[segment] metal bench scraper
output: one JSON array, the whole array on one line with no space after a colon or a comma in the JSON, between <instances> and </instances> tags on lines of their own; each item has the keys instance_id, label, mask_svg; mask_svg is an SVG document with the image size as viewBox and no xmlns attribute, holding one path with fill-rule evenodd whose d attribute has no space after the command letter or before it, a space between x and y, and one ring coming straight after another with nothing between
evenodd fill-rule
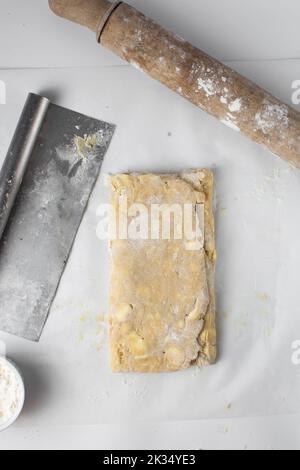
<instances>
[{"instance_id":1,"label":"metal bench scraper","mask_svg":"<svg viewBox=\"0 0 300 470\"><path fill-rule=\"evenodd\" d=\"M31 93L28 98L0 174L0 329L4 331L32 341L39 340L57 290L87 205L115 130L115 126L86 116L53 104L48 99Z\"/></svg>"}]
</instances>

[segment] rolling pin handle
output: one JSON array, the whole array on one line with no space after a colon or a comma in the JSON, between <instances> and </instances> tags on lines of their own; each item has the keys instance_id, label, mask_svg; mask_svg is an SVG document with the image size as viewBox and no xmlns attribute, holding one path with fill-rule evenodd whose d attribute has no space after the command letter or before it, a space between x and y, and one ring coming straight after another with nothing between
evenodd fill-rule
<instances>
[{"instance_id":1,"label":"rolling pin handle","mask_svg":"<svg viewBox=\"0 0 300 470\"><path fill-rule=\"evenodd\" d=\"M87 27L96 33L99 28L99 24L113 6L110 1L106 0L48 0L50 9L58 16ZM108 17L105 23L106 24L109 17Z\"/></svg>"}]
</instances>

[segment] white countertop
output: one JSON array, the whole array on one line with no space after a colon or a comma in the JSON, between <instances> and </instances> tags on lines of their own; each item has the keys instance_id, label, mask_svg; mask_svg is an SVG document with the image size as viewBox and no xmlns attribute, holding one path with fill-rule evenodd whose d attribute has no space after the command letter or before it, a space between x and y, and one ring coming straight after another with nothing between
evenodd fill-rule
<instances>
[{"instance_id":1,"label":"white countertop","mask_svg":"<svg viewBox=\"0 0 300 470\"><path fill-rule=\"evenodd\" d=\"M28 394L26 409L16 425L0 435L0 449L256 449L300 449L300 408L297 404L300 368L291 363L291 343L300 338L298 279L296 275L299 258L297 235L300 224L295 201L299 200L300 175L262 149L218 123L183 100L128 66L98 46L90 32L56 18L48 9L46 0L0 0L0 80L6 83L6 105L0 105L0 164L4 157L27 93L31 91L47 95L59 104L116 124L117 131L103 167L103 173L130 170L162 170L206 166L214 168L217 176L218 194L217 218L219 235L228 235L232 223L241 238L246 229L249 254L258 245L262 253L270 246L286 255L277 277L269 270L263 270L259 260L250 258L256 271L255 282L247 287L248 278L241 279L238 297L231 284L224 281L239 275L238 265L233 262L239 254L228 237L227 242L233 259L225 259L222 246L218 276L219 290L219 326L223 347L220 363L215 369L220 395L224 390L224 406L232 404L232 411L219 417L215 412L207 415L195 405L195 415L176 412L176 406L150 422L142 408L148 406L149 395L135 397L139 384L133 384L134 394L123 377L116 400L127 400L128 407L139 403L140 420L130 419L130 408L119 417L102 411L105 400L111 405L112 398L106 396L109 385L101 388L102 378L118 385L106 369L105 327L98 325L95 318L106 311L106 247L97 241L95 234L97 206L104 196L103 177L97 184L77 239L41 342L37 345L0 333L0 340L5 342L8 355L19 364L24 373ZM132 0L131 3L206 51L225 61L287 102L291 103L294 82L300 79L299 4L297 0L175 0ZM250 382L245 390L247 369L232 375L232 380L241 377L242 388L235 395L225 379L231 366L231 340L236 342L242 352L241 358L252 370L253 365L245 352L255 343L241 343L249 332L248 327L262 335L256 346L262 355L269 350L270 373L274 381L261 394L259 376L255 386ZM253 394L262 395L256 408L246 404ZM271 250L264 252L269 265L277 268ZM250 260L241 255L240 264L245 269ZM247 226L253 219L259 226L256 231ZM242 306L238 312L231 304L242 300ZM282 366L282 378L278 372L274 362ZM259 310L258 318L253 318L253 310ZM242 223L234 225L237 216ZM280 246L289 240L290 246Z\"/></svg>"}]
</instances>

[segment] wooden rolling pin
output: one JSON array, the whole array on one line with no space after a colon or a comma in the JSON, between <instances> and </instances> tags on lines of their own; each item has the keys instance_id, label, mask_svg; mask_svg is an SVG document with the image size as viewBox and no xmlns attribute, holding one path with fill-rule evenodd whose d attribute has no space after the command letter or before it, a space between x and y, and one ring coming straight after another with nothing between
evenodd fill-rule
<instances>
[{"instance_id":1,"label":"wooden rolling pin","mask_svg":"<svg viewBox=\"0 0 300 470\"><path fill-rule=\"evenodd\" d=\"M140 12L123 2L112 3L106 0L49 0L50 8L58 15L87 27L96 33L97 41L126 61L168 87L208 113L214 116L231 128L244 134L254 141L266 147L274 154L300 168L300 114L293 109L233 70L214 59L176 35L167 31Z\"/></svg>"}]
</instances>

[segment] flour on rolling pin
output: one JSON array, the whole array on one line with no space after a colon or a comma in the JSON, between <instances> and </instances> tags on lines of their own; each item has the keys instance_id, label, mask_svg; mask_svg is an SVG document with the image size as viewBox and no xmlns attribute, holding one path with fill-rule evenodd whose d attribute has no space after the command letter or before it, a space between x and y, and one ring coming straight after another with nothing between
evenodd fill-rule
<instances>
[{"instance_id":1,"label":"flour on rolling pin","mask_svg":"<svg viewBox=\"0 0 300 470\"><path fill-rule=\"evenodd\" d=\"M300 168L300 114L295 110L222 63L206 54L176 35L167 31L151 19L125 3L119 2L113 4L106 0L78 0L75 6L73 1L49 0L50 7L56 14L88 27L97 34L97 40L104 46L137 68L168 87L208 113L218 118L221 122L267 148L274 154Z\"/></svg>"}]
</instances>

